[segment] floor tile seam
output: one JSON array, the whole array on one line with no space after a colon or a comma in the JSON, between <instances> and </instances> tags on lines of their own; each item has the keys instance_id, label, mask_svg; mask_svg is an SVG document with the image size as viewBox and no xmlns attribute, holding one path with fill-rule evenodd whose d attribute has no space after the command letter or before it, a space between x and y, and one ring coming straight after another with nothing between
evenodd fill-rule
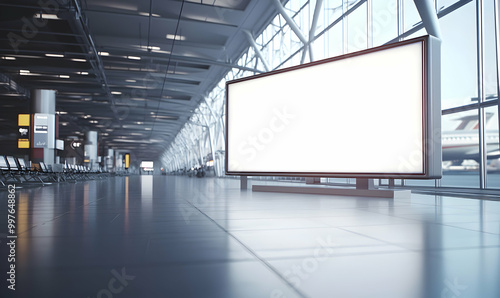
<instances>
[{"instance_id":1,"label":"floor tile seam","mask_svg":"<svg viewBox=\"0 0 500 298\"><path fill-rule=\"evenodd\" d=\"M475 230L473 229L456 226L451 225L454 223L442 223L441 225L449 227L456 228L468 231L470 231L478 233L482 233L495 236L500 236L500 231L499 233L495 233L482 231ZM465 222L466 224L471 223L478 223L476 222ZM457 224L459 224L458 222Z\"/></svg>"},{"instance_id":2,"label":"floor tile seam","mask_svg":"<svg viewBox=\"0 0 500 298\"><path fill-rule=\"evenodd\" d=\"M403 250L385 251L368 252L346 253L330 253L329 256L323 257L327 259L335 259L348 257L355 256L361 256L384 255L402 254L409 253L419 253L419 251L415 251L410 249L401 249ZM295 260L301 260L313 257L315 256L311 254L310 255L294 256L272 257L266 257L267 260L272 262L272 261Z\"/></svg>"},{"instance_id":3,"label":"floor tile seam","mask_svg":"<svg viewBox=\"0 0 500 298\"><path fill-rule=\"evenodd\" d=\"M376 223L378 224L374 224L352 225L342 225L338 226L329 224L325 224L328 226L322 226L300 227L290 227L280 228L276 228L248 229L233 229L225 228L230 231L242 232L255 231L253 232L264 231L279 231L283 230L314 229L321 229L342 228L364 227L379 226L391 226L403 224L414 224L412 223Z\"/></svg>"},{"instance_id":4,"label":"floor tile seam","mask_svg":"<svg viewBox=\"0 0 500 298\"><path fill-rule=\"evenodd\" d=\"M189 201L186 201L194 208L213 222L217 226L227 234L227 235L235 240L253 256L262 264L272 272L284 283L292 290L298 295L302 297L309 297L299 289L283 276L282 276L278 270L264 259L262 258L253 250L244 243L237 237L218 223Z\"/></svg>"},{"instance_id":5,"label":"floor tile seam","mask_svg":"<svg viewBox=\"0 0 500 298\"><path fill-rule=\"evenodd\" d=\"M21 232L17 232L19 233L16 235L20 236L36 228L44 225L47 223L49 223L55 221L60 218L64 216L65 215L69 214L69 211L66 212L58 215L59 216L54 217L51 219L44 221L44 222L33 225L27 229Z\"/></svg>"},{"instance_id":6,"label":"floor tile seam","mask_svg":"<svg viewBox=\"0 0 500 298\"><path fill-rule=\"evenodd\" d=\"M405 217L405 216L412 215L423 215L421 214L404 214L402 215L386 215L388 216L401 219L410 220L418 222L424 222L429 223L427 222L429 221L425 220L414 218ZM444 224L440 221L434 221L431 223L436 224ZM463 223L477 223L477 221L464 222L460 221ZM500 222L500 220L490 220L492 221L487 221L490 222ZM448 215L455 215L453 214L445 214ZM439 217L441 217L440 215ZM457 223L459 223L458 221Z\"/></svg>"},{"instance_id":7,"label":"floor tile seam","mask_svg":"<svg viewBox=\"0 0 500 298\"><path fill-rule=\"evenodd\" d=\"M117 267L140 267L144 268L155 267L174 267L214 265L215 264L242 263L247 262L251 262L258 263L255 259L248 257L240 257L242 258L226 259L201 260L189 261L161 261L153 260L150 262L146 262L143 260L135 262L118 262L112 261L105 264L108 265ZM66 266L46 265L33 267L21 265L19 265L19 269L41 270L52 269L64 271L71 270L81 271L97 269L101 271L103 266L102 262L99 264L88 264L90 263L83 264L79 264L75 266L70 265Z\"/></svg>"},{"instance_id":8,"label":"floor tile seam","mask_svg":"<svg viewBox=\"0 0 500 298\"><path fill-rule=\"evenodd\" d=\"M357 232L342 228L338 228L340 229L350 233L365 237L370 239L378 241L388 245L394 246L407 250L410 248L401 245L400 243L396 243L381 239L361 233Z\"/></svg>"},{"instance_id":9,"label":"floor tile seam","mask_svg":"<svg viewBox=\"0 0 500 298\"><path fill-rule=\"evenodd\" d=\"M23 234L35 228L57 220L62 217L71 213L72 211L70 210L56 216L50 219L46 220L41 223L36 224L32 226L26 230L17 234L19 235ZM81 208L84 206L86 206L95 202L105 199L105 197L102 197L98 199L87 204L83 204L83 205L77 207L77 208Z\"/></svg>"},{"instance_id":10,"label":"floor tile seam","mask_svg":"<svg viewBox=\"0 0 500 298\"><path fill-rule=\"evenodd\" d=\"M331 219L342 218L356 218L361 217L364 215L343 216L319 216L311 217L315 215L311 214L313 215L303 216L277 217L265 217L245 218L241 218L229 219L219 218L216 220L224 220L229 221L229 220L233 221L254 220L277 220L296 219L309 219L313 220L320 219L326 219L333 218Z\"/></svg>"}]
</instances>

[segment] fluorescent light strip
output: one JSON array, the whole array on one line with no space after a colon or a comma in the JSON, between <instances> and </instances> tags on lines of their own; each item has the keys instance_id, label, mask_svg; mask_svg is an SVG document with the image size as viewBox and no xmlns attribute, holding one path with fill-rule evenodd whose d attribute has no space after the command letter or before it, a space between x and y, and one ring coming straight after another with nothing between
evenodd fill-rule
<instances>
[{"instance_id":1,"label":"fluorescent light strip","mask_svg":"<svg viewBox=\"0 0 500 298\"><path fill-rule=\"evenodd\" d=\"M182 41L186 40L186 37L181 35L167 34L166 37L168 39Z\"/></svg>"},{"instance_id":2,"label":"fluorescent light strip","mask_svg":"<svg viewBox=\"0 0 500 298\"><path fill-rule=\"evenodd\" d=\"M83 62L83 63L88 61L86 59L72 58L71 61L78 62Z\"/></svg>"},{"instance_id":3,"label":"fluorescent light strip","mask_svg":"<svg viewBox=\"0 0 500 298\"><path fill-rule=\"evenodd\" d=\"M49 20L47 19L54 20L60 20L60 18L55 14L45 14L35 13L33 17L34 18L40 19L44 19Z\"/></svg>"},{"instance_id":4,"label":"fluorescent light strip","mask_svg":"<svg viewBox=\"0 0 500 298\"><path fill-rule=\"evenodd\" d=\"M103 56L108 56L111 55L107 52L98 52L98 55Z\"/></svg>"},{"instance_id":5,"label":"fluorescent light strip","mask_svg":"<svg viewBox=\"0 0 500 298\"><path fill-rule=\"evenodd\" d=\"M151 15L147 12L139 12L139 15L144 16L150 17L149 16ZM152 17L160 17L160 15L156 14L151 14Z\"/></svg>"},{"instance_id":6,"label":"fluorescent light strip","mask_svg":"<svg viewBox=\"0 0 500 298\"><path fill-rule=\"evenodd\" d=\"M1 59L6 60L16 60L16 58L14 57L7 56L5 57L1 57Z\"/></svg>"},{"instance_id":7,"label":"fluorescent light strip","mask_svg":"<svg viewBox=\"0 0 500 298\"><path fill-rule=\"evenodd\" d=\"M62 58L65 56L62 54L51 54L49 53L44 55L47 57Z\"/></svg>"},{"instance_id":8,"label":"fluorescent light strip","mask_svg":"<svg viewBox=\"0 0 500 298\"><path fill-rule=\"evenodd\" d=\"M135 56L127 56L128 59L133 60L141 60L141 57Z\"/></svg>"}]
</instances>

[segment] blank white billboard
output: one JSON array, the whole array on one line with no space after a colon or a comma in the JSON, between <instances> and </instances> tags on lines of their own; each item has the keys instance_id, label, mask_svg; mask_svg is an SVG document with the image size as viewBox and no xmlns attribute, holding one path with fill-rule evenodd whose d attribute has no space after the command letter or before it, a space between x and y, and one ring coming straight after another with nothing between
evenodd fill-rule
<instances>
[{"instance_id":1,"label":"blank white billboard","mask_svg":"<svg viewBox=\"0 0 500 298\"><path fill-rule=\"evenodd\" d=\"M226 83L226 173L238 175L269 175L355 177L395 177L428 178L441 176L439 42L433 38L428 36L308 64L232 81Z\"/></svg>"}]
</instances>

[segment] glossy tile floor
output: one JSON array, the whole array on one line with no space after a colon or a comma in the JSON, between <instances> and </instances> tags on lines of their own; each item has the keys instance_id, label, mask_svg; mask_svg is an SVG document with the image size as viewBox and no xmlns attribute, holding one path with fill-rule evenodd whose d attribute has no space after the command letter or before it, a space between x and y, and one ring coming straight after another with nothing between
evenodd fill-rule
<instances>
[{"instance_id":1,"label":"glossy tile floor","mask_svg":"<svg viewBox=\"0 0 500 298\"><path fill-rule=\"evenodd\" d=\"M17 213L16 292L6 291L7 227L7 191L0 190L1 233L2 297L281 297L382 297L386 298L445 297L500 298L500 202L470 199L412 194L411 199L381 199L314 195L241 192L238 180L206 178L202 179L174 176L130 176L17 190Z\"/></svg>"}]
</instances>

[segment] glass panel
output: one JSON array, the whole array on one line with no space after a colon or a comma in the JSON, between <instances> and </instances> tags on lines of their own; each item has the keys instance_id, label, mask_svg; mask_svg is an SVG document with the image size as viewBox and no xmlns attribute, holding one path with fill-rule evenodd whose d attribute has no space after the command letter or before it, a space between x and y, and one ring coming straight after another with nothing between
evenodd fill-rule
<instances>
[{"instance_id":1,"label":"glass panel","mask_svg":"<svg viewBox=\"0 0 500 298\"><path fill-rule=\"evenodd\" d=\"M421 19L413 0L404 0L404 32L406 32L414 27L418 24L421 23ZM427 33L424 33L420 35L423 35Z\"/></svg>"},{"instance_id":2,"label":"glass panel","mask_svg":"<svg viewBox=\"0 0 500 298\"><path fill-rule=\"evenodd\" d=\"M318 19L316 30L316 34L318 34L324 30L328 26L338 18L342 15L342 0L324 0L323 3L323 10Z\"/></svg>"},{"instance_id":3,"label":"glass panel","mask_svg":"<svg viewBox=\"0 0 500 298\"><path fill-rule=\"evenodd\" d=\"M377 46L382 45L393 39L397 37L397 27L398 17L397 0L377 0L372 2L373 15L372 18L373 22L372 29L373 42L373 46Z\"/></svg>"},{"instance_id":4,"label":"glass panel","mask_svg":"<svg viewBox=\"0 0 500 298\"><path fill-rule=\"evenodd\" d=\"M367 48L367 6L365 2L347 17L348 29L348 53L353 52L365 49Z\"/></svg>"},{"instance_id":5,"label":"glass panel","mask_svg":"<svg viewBox=\"0 0 500 298\"><path fill-rule=\"evenodd\" d=\"M473 110L442 116L442 137L443 159L443 177L441 181L441 185L447 187L479 187L479 152L478 117L477 110Z\"/></svg>"},{"instance_id":6,"label":"glass panel","mask_svg":"<svg viewBox=\"0 0 500 298\"><path fill-rule=\"evenodd\" d=\"M440 19L440 23L442 34L442 52L441 56L442 62L442 108L444 109L472 103L471 98L477 97L477 76L476 33L475 0L471 2Z\"/></svg>"},{"instance_id":7,"label":"glass panel","mask_svg":"<svg viewBox=\"0 0 500 298\"><path fill-rule=\"evenodd\" d=\"M497 63L495 47L495 31L494 8L494 1L484 1L484 18L483 16L484 24L484 45L485 49L484 51L485 55L484 60L484 94L487 100L496 100L498 91L497 86Z\"/></svg>"},{"instance_id":8,"label":"glass panel","mask_svg":"<svg viewBox=\"0 0 500 298\"><path fill-rule=\"evenodd\" d=\"M485 129L486 127L485 137L487 145L487 188L500 188L500 158L499 135L499 130L498 107L496 106L493 107L489 107L485 109L485 118L486 122Z\"/></svg>"},{"instance_id":9,"label":"glass panel","mask_svg":"<svg viewBox=\"0 0 500 298\"><path fill-rule=\"evenodd\" d=\"M438 0L438 11L451 5L459 1L460 0Z\"/></svg>"}]
</instances>

